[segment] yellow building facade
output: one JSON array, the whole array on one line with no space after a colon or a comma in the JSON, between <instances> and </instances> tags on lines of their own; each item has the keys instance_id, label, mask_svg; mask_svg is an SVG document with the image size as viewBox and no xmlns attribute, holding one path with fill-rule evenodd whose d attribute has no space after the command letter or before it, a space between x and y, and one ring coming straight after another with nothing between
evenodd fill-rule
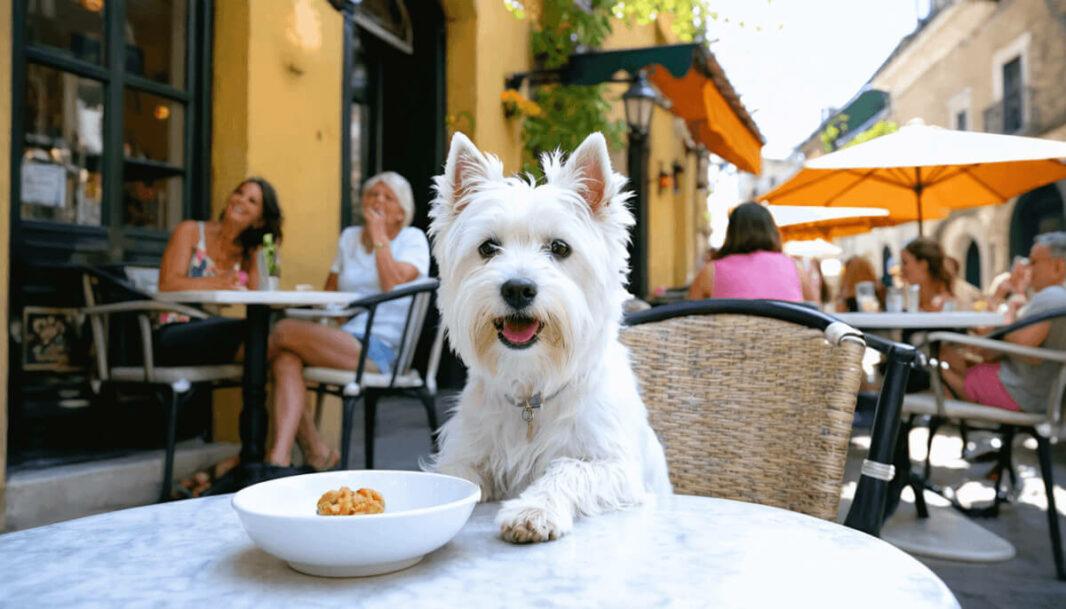
<instances>
[{"instance_id":1,"label":"yellow building facade","mask_svg":"<svg viewBox=\"0 0 1066 609\"><path fill-rule=\"evenodd\" d=\"M208 7L214 23L210 47L210 138L208 178L210 202L198 202L204 215L218 214L230 189L248 175L263 175L275 185L285 214L284 239L279 250L283 264L282 286L290 289L299 284L321 285L328 271L343 224L343 140L350 137L341 121L344 108L345 24L343 16L326 0L190 0L190 4ZM440 145L455 129L467 133L479 147L500 157L507 171L518 171L522 158L521 120L506 117L500 100L506 75L532 69L529 48L530 23L513 17L501 0L441 0L439 7L443 20L443 115L438 134L427 134L426 142L410 141L409 146L430 146L435 135L438 170L446 148ZM685 285L696 271L706 244L706 206L698 159L684 124L660 106L652 116L648 170L648 290ZM14 204L11 200L11 111L17 92L0 98L0 222L0 302L9 303L9 247L7 239ZM604 48L617 49L676 43L666 20L633 27L617 22ZM3 498L6 446L8 359L17 355L8 351L6 306L0 308L0 459L0 506ZM235 391L216 396L214 422L216 439L237 440L236 419L240 395ZM325 434L336 444L340 409L330 407L324 420ZM0 83L12 83L11 52L0 58ZM8 48L13 44L12 20L0 19L0 38ZM613 151L616 170L627 174L624 151ZM415 192L422 219L431 193ZM0 0L0 14L13 14L12 0ZM394 169L380 159L368 169ZM620 98L615 105L616 117L623 116ZM612 91L619 99L624 87L618 85Z\"/></svg>"}]
</instances>

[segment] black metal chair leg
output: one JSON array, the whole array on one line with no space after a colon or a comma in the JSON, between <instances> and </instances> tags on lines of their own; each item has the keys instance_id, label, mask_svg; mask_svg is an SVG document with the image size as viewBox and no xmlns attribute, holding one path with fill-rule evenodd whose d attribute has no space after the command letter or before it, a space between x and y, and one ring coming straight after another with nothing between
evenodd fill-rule
<instances>
[{"instance_id":1,"label":"black metal chair leg","mask_svg":"<svg viewBox=\"0 0 1066 609\"><path fill-rule=\"evenodd\" d=\"M430 430L431 439L434 453L438 452L438 442L437 438L438 424L435 397L424 387L418 389L417 393L425 409Z\"/></svg>"},{"instance_id":2,"label":"black metal chair leg","mask_svg":"<svg viewBox=\"0 0 1066 609\"><path fill-rule=\"evenodd\" d=\"M364 399L365 465L366 469L374 469L374 456L376 417L376 410L378 395L376 391L368 390Z\"/></svg>"},{"instance_id":3,"label":"black metal chair leg","mask_svg":"<svg viewBox=\"0 0 1066 609\"><path fill-rule=\"evenodd\" d=\"M350 448L355 405L359 398L358 396L342 396L342 425L341 429L342 433L341 444L341 469L346 470L350 469Z\"/></svg>"},{"instance_id":4,"label":"black metal chair leg","mask_svg":"<svg viewBox=\"0 0 1066 609\"><path fill-rule=\"evenodd\" d=\"M163 477L159 501L163 502L169 500L173 476L175 454L176 436L177 412L180 398L180 394L171 389L169 401L164 399L164 407L168 409L165 433L165 448Z\"/></svg>"},{"instance_id":5,"label":"black metal chair leg","mask_svg":"<svg viewBox=\"0 0 1066 609\"><path fill-rule=\"evenodd\" d=\"M959 432L962 443L962 447L960 451L960 458L965 458L968 444L968 434L969 428L967 422L964 420L959 420Z\"/></svg>"},{"instance_id":6,"label":"black metal chair leg","mask_svg":"<svg viewBox=\"0 0 1066 609\"><path fill-rule=\"evenodd\" d=\"M935 434L936 434L940 427L944 422L942 418L936 416L932 416L929 421L928 426L928 435L926 449L926 455L924 463L923 476L927 481L931 476L931 450Z\"/></svg>"},{"instance_id":7,"label":"black metal chair leg","mask_svg":"<svg viewBox=\"0 0 1066 609\"><path fill-rule=\"evenodd\" d=\"M1060 528L1059 523L1059 518L1054 497L1054 484L1053 480L1050 443L1047 437L1036 435L1038 446L1038 456L1047 499L1047 514L1050 532L1052 550L1057 577L1061 580L1066 581L1066 568L1064 561Z\"/></svg>"},{"instance_id":8,"label":"black metal chair leg","mask_svg":"<svg viewBox=\"0 0 1066 609\"><path fill-rule=\"evenodd\" d=\"M909 452L909 435L913 422L913 416L901 418L900 427L897 435L894 456L895 475L888 485L888 494L884 514L884 521L893 515L899 504L901 494L904 488L911 484L912 473Z\"/></svg>"},{"instance_id":9,"label":"black metal chair leg","mask_svg":"<svg viewBox=\"0 0 1066 609\"><path fill-rule=\"evenodd\" d=\"M325 392L324 387L320 384L315 389L316 399L315 397L314 414L314 419L316 428L321 428L321 419L324 406L324 402Z\"/></svg>"}]
</instances>

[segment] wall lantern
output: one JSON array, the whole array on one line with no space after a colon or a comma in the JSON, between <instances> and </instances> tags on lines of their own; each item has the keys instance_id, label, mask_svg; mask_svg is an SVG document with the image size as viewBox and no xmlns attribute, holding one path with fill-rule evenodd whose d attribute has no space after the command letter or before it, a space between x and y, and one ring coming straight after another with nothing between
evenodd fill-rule
<instances>
[{"instance_id":1,"label":"wall lantern","mask_svg":"<svg viewBox=\"0 0 1066 609\"><path fill-rule=\"evenodd\" d=\"M630 130L642 134L647 134L649 128L654 107L658 98L657 92L650 86L645 77L642 69L622 97L624 105L625 115Z\"/></svg>"}]
</instances>

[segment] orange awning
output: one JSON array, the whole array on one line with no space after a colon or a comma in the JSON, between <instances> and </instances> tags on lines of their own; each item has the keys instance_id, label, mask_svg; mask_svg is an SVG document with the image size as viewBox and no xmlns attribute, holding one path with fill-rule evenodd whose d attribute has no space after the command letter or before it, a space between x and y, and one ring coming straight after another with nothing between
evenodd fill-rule
<instances>
[{"instance_id":1,"label":"orange awning","mask_svg":"<svg viewBox=\"0 0 1066 609\"><path fill-rule=\"evenodd\" d=\"M694 66L682 78L677 78L661 66L654 66L648 73L649 79L672 104L671 111L685 121L694 139L706 146L708 150L733 164L742 170L757 174L761 171L761 150L763 142L747 112L740 103L717 63L711 58L703 68Z\"/></svg>"}]
</instances>

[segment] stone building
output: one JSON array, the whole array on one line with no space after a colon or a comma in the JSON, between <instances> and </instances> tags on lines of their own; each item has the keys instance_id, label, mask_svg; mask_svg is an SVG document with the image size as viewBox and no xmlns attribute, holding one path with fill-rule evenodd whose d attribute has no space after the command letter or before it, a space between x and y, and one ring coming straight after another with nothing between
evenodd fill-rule
<instances>
[{"instance_id":1,"label":"stone building","mask_svg":"<svg viewBox=\"0 0 1066 609\"><path fill-rule=\"evenodd\" d=\"M934 3L930 13L910 36L904 38L849 107L869 91L883 94L886 104L877 117L903 124L918 117L926 123L951 128L1066 140L1066 0L945 0ZM926 233L938 239L948 253L962 263L962 272L969 281L984 288L995 275L1007 269L1013 256L1026 254L1036 234L1066 228L1066 180L1027 192L1001 205L957 211L939 222L926 222ZM837 240L847 256L860 253L884 269L888 260L897 260L901 247L918 234L914 223ZM820 135L835 118L831 117L799 149L810 157L823 154ZM858 124L848 130L853 135L863 131Z\"/></svg>"}]
</instances>

